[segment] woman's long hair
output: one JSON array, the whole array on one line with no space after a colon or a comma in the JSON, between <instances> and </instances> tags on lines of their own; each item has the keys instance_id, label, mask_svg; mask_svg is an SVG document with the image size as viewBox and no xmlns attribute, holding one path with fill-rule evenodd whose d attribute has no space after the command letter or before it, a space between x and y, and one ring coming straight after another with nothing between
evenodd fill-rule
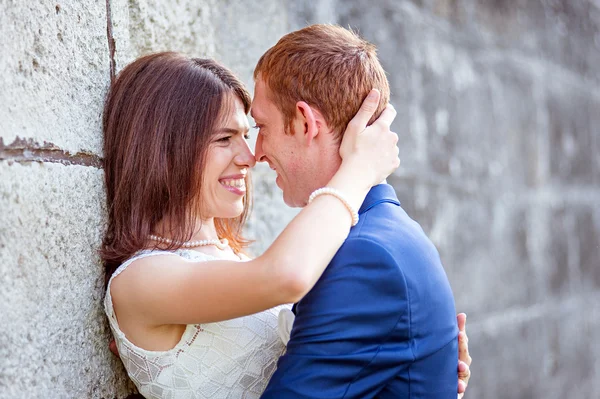
<instances>
[{"instance_id":1,"label":"woman's long hair","mask_svg":"<svg viewBox=\"0 0 600 399\"><path fill-rule=\"evenodd\" d=\"M105 103L103 118L105 183L107 197L108 225L100 252L106 271L107 280L121 263L146 246L158 222L166 217L170 221L169 232L173 240L184 242L191 239L202 200L199 195L209 143L217 125L233 107L233 98L241 99L247 114L251 103L250 95L241 82L233 73L213 60L190 58L170 51L142 57L125 67L111 85ZM219 237L228 239L233 251L240 252L249 242L242 237L241 231L250 210L251 202L250 174L246 178L247 188L242 215L233 219L214 219ZM177 245L173 244L167 249L176 249Z\"/></svg>"}]
</instances>

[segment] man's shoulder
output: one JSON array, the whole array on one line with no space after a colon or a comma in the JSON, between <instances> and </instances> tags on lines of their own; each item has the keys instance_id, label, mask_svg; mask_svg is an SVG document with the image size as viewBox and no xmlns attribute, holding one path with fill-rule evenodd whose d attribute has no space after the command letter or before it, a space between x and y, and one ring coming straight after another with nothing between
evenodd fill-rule
<instances>
[{"instance_id":1,"label":"man's shoulder","mask_svg":"<svg viewBox=\"0 0 600 399\"><path fill-rule=\"evenodd\" d=\"M388 255L393 258L390 253L390 248L375 234L361 234L359 235L349 236L335 255L334 260L341 258L348 257L351 259L359 259L365 257L371 257L375 255L381 257Z\"/></svg>"},{"instance_id":2,"label":"man's shoulder","mask_svg":"<svg viewBox=\"0 0 600 399\"><path fill-rule=\"evenodd\" d=\"M346 242L357 243L371 241L377 243L383 248L395 248L401 245L418 245L423 241L429 241L420 225L407 214L401 206L393 203L381 203L359 216L359 222L351 231Z\"/></svg>"},{"instance_id":3,"label":"man's shoulder","mask_svg":"<svg viewBox=\"0 0 600 399\"><path fill-rule=\"evenodd\" d=\"M347 260L353 261L357 260L368 260L376 255L378 262L386 261L400 266L407 262L413 263L417 259L431 259L431 257L422 255L437 254L435 247L418 223L409 217L407 213L398 205L391 203L380 203L360 216L359 222L351 231L347 239L338 252L332 262L343 262Z\"/></svg>"}]
</instances>

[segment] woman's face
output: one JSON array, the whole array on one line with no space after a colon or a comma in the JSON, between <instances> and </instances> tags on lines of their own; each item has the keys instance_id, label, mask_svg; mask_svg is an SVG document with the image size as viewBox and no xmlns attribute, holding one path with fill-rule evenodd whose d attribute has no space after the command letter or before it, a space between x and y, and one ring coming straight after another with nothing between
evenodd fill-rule
<instances>
[{"instance_id":1,"label":"woman's face","mask_svg":"<svg viewBox=\"0 0 600 399\"><path fill-rule=\"evenodd\" d=\"M207 156L201 191L202 199L202 218L235 218L243 212L243 199L246 193L245 178L249 169L255 165L255 157L248 145L247 141L249 129L249 125L242 101L235 95L233 107L218 126L212 137Z\"/></svg>"}]
</instances>

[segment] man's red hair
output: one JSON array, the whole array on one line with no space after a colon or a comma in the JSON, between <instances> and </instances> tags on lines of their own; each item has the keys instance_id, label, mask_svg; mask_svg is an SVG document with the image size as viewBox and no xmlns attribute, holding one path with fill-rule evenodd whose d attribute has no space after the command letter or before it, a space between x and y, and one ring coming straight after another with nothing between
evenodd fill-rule
<instances>
[{"instance_id":1,"label":"man's red hair","mask_svg":"<svg viewBox=\"0 0 600 399\"><path fill-rule=\"evenodd\" d=\"M371 89L375 88L381 91L380 104L370 123L376 119L388 103L390 94L389 85L384 71L376 55L376 47L353 32L339 26L318 24L309 26L284 36L260 58L254 72L254 78L263 80L269 88L271 99L283 114L286 132L290 131L291 124L294 118L297 101L304 101L322 113L329 127L333 129L336 138L340 139L348 123L357 112Z\"/></svg>"}]
</instances>

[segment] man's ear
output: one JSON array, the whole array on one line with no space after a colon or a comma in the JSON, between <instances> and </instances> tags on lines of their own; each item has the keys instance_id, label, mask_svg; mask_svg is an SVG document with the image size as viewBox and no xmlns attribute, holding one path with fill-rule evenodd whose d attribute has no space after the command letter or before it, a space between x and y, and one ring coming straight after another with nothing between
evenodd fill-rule
<instances>
[{"instance_id":1,"label":"man's ear","mask_svg":"<svg viewBox=\"0 0 600 399\"><path fill-rule=\"evenodd\" d=\"M324 121L321 113L317 110L311 107L305 101L300 101L296 103L296 116L298 121L302 124L301 128L307 145L311 144L313 139L318 135Z\"/></svg>"}]
</instances>

